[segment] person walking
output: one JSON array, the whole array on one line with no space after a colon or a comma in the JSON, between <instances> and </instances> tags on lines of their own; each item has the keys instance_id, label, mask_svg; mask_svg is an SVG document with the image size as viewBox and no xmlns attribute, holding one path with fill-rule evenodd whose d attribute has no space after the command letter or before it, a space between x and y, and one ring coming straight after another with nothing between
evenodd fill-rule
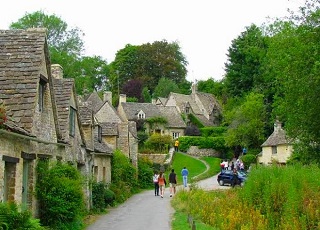
<instances>
[{"instance_id":1,"label":"person walking","mask_svg":"<svg viewBox=\"0 0 320 230\"><path fill-rule=\"evenodd\" d=\"M178 152L179 142L179 141L177 138L174 144L175 153L176 152Z\"/></svg>"},{"instance_id":2,"label":"person walking","mask_svg":"<svg viewBox=\"0 0 320 230\"><path fill-rule=\"evenodd\" d=\"M159 175L157 171L155 171L153 176L154 190L155 196L159 196L159 185L158 181Z\"/></svg>"},{"instance_id":3,"label":"person walking","mask_svg":"<svg viewBox=\"0 0 320 230\"><path fill-rule=\"evenodd\" d=\"M187 187L188 175L189 173L187 168L185 167L184 167L181 172L181 174L183 178L183 183L184 187Z\"/></svg>"},{"instance_id":4,"label":"person walking","mask_svg":"<svg viewBox=\"0 0 320 230\"><path fill-rule=\"evenodd\" d=\"M160 194L161 198L163 198L166 184L165 176L164 176L163 172L160 172L158 179L159 186L160 190Z\"/></svg>"},{"instance_id":5,"label":"person walking","mask_svg":"<svg viewBox=\"0 0 320 230\"><path fill-rule=\"evenodd\" d=\"M174 194L175 196L176 191L177 179L176 172L175 174L174 169L172 169L170 174L169 175L170 194L170 196L171 198Z\"/></svg>"}]
</instances>

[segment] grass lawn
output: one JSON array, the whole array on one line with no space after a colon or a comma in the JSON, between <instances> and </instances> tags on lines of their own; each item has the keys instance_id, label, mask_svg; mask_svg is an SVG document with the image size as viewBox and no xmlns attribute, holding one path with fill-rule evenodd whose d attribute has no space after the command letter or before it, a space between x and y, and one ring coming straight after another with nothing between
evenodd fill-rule
<instances>
[{"instance_id":1,"label":"grass lawn","mask_svg":"<svg viewBox=\"0 0 320 230\"><path fill-rule=\"evenodd\" d=\"M206 170L206 165L202 162L201 161L183 153L176 152L174 155L171 168L173 168L177 174L178 182L180 185L182 182L181 170L185 167L187 168L189 172L188 181L191 182L193 177L202 173Z\"/></svg>"}]
</instances>

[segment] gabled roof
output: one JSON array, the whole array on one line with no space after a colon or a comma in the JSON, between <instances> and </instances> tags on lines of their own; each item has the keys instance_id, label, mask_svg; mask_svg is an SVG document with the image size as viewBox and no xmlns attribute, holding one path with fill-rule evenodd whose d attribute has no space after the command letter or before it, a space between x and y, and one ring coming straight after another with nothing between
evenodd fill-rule
<instances>
[{"instance_id":1,"label":"gabled roof","mask_svg":"<svg viewBox=\"0 0 320 230\"><path fill-rule=\"evenodd\" d=\"M151 118L154 117L162 117L166 118L168 122L166 125L168 127L173 127L184 128L187 126L186 125L182 119L175 106L158 106L154 104L148 103L140 103L130 102L124 103L124 101L121 105L129 121L135 120L138 118L137 115L140 111L144 112L146 116L145 119Z\"/></svg>"},{"instance_id":2,"label":"gabled roof","mask_svg":"<svg viewBox=\"0 0 320 230\"><path fill-rule=\"evenodd\" d=\"M221 110L220 104L218 102L215 97L214 98L211 94L207 93L199 92L194 93L196 94L204 107L209 113L213 113L212 112L214 108Z\"/></svg>"},{"instance_id":3,"label":"gabled roof","mask_svg":"<svg viewBox=\"0 0 320 230\"><path fill-rule=\"evenodd\" d=\"M79 106L79 110L80 120L82 125L89 125L93 124L93 118L92 103L90 102L81 102Z\"/></svg>"},{"instance_id":4,"label":"gabled roof","mask_svg":"<svg viewBox=\"0 0 320 230\"><path fill-rule=\"evenodd\" d=\"M192 96L193 95L187 95L175 93L170 93L169 98L171 97L175 99L176 103L176 106L178 106L181 112L184 112L185 106L188 102L192 110L195 114L202 114L202 112L199 107L196 103L196 102Z\"/></svg>"},{"instance_id":5,"label":"gabled roof","mask_svg":"<svg viewBox=\"0 0 320 230\"><path fill-rule=\"evenodd\" d=\"M137 118L137 114L141 111L143 111L146 115L146 119L153 117L159 116L160 114L160 112L158 106L155 105L150 103L144 103L126 102L122 102L121 105L122 106L128 120L134 120Z\"/></svg>"},{"instance_id":6,"label":"gabled roof","mask_svg":"<svg viewBox=\"0 0 320 230\"><path fill-rule=\"evenodd\" d=\"M104 122L100 123L100 125L102 129L102 135L105 136L117 136L118 134L118 123L107 122Z\"/></svg>"},{"instance_id":7,"label":"gabled roof","mask_svg":"<svg viewBox=\"0 0 320 230\"><path fill-rule=\"evenodd\" d=\"M101 108L104 103L95 90L94 93L93 91L85 101L93 103L92 104L93 108L93 112L95 113Z\"/></svg>"},{"instance_id":8,"label":"gabled roof","mask_svg":"<svg viewBox=\"0 0 320 230\"><path fill-rule=\"evenodd\" d=\"M29 132L31 132L33 121L34 111L36 107L37 89L40 77L43 55L46 61L47 74L50 75L49 57L46 38L46 29L39 29L17 30L0 30L0 99L3 99L7 114L17 126Z\"/></svg>"}]
</instances>

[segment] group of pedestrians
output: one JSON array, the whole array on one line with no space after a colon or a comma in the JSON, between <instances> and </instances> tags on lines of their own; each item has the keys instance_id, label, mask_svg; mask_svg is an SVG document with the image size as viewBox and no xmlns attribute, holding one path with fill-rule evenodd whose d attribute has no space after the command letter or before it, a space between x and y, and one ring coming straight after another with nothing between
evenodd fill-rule
<instances>
[{"instance_id":1,"label":"group of pedestrians","mask_svg":"<svg viewBox=\"0 0 320 230\"><path fill-rule=\"evenodd\" d=\"M154 192L155 196L161 196L162 199L164 196L165 186L166 188L167 182L164 174L161 170L159 174L157 171L155 171L153 177L154 188ZM171 197L176 193L177 179L177 175L174 170L175 169L171 169L171 173L170 173L168 178L169 182L170 196ZM181 172L181 173L183 180L183 185L186 189L188 180L188 175L189 173L187 168L185 167L184 167Z\"/></svg>"}]
</instances>

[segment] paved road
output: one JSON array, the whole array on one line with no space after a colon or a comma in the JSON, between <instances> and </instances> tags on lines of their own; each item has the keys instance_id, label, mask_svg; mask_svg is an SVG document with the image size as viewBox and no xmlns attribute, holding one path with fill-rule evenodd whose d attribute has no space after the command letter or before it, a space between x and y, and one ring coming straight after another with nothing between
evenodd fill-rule
<instances>
[{"instance_id":1,"label":"paved road","mask_svg":"<svg viewBox=\"0 0 320 230\"><path fill-rule=\"evenodd\" d=\"M135 195L129 199L123 204L113 209L111 209L109 213L100 217L96 222L88 227L87 230L149 230L171 230L171 220L174 210L169 203L172 198L169 197L169 188L165 189L164 199L159 196L155 197L153 190L146 191ZM207 190L218 189L229 189L229 186L219 186L216 179L216 176L197 182L197 187ZM183 188L180 185L178 190Z\"/></svg>"}]
</instances>

